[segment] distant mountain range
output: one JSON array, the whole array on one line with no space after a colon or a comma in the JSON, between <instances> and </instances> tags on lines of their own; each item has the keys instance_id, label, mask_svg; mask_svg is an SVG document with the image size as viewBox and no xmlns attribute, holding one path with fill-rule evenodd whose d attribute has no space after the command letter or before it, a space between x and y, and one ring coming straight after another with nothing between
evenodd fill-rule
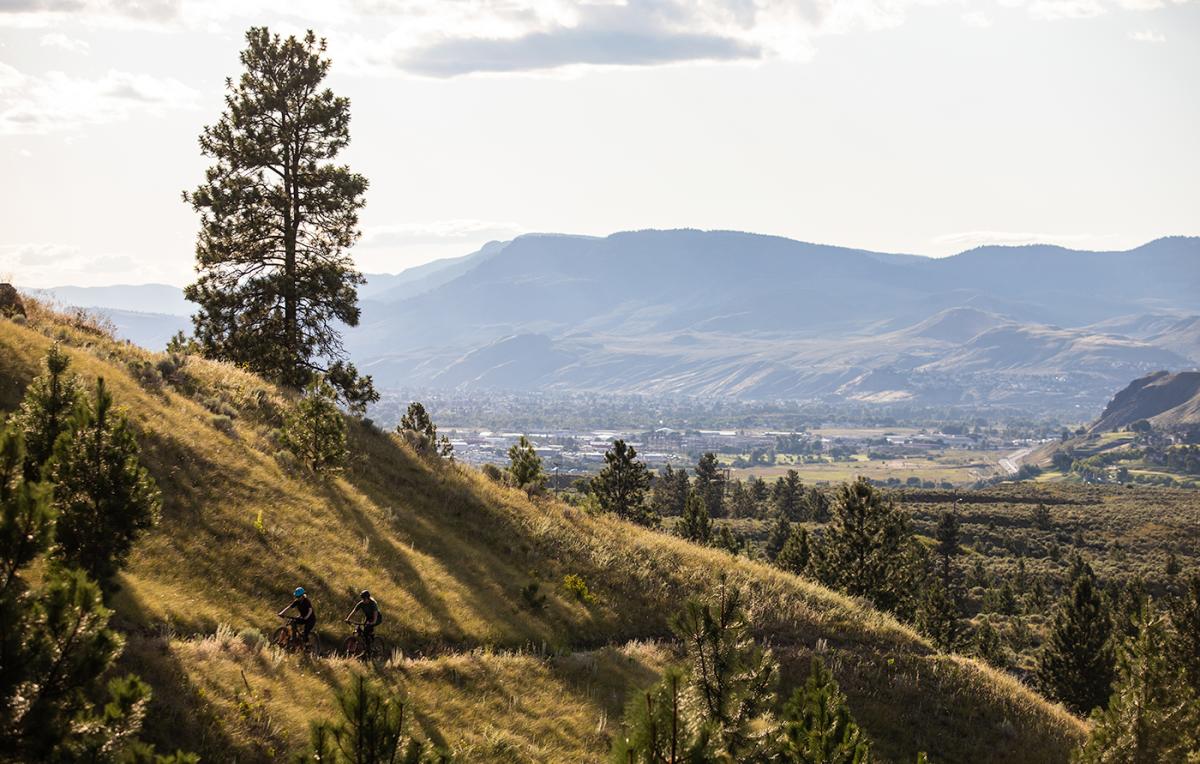
<instances>
[{"instance_id":1,"label":"distant mountain range","mask_svg":"<svg viewBox=\"0 0 1200 764\"><path fill-rule=\"evenodd\" d=\"M361 293L363 323L345 335L348 351L382 386L503 390L565 390L941 404L1009 405L1058 410L1100 407L1129 380L1159 369L1179 370L1200 367L1200 238L1168 237L1122 252L1075 251L1054 246L983 247L942 259L815 245L777 237L725 231L649 230L598 237L534 234L489 244L471 255L427 264L396 275L371 275ZM185 322L179 290L155 285L94 290L48 290L65 302L102 308L131 340L158 347Z\"/></svg>"}]
</instances>

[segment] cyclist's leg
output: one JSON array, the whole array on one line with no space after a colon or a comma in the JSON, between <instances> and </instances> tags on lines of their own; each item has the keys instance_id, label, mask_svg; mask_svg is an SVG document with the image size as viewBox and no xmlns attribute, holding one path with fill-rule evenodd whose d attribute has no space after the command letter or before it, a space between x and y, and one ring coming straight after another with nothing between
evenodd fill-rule
<instances>
[{"instance_id":1,"label":"cyclist's leg","mask_svg":"<svg viewBox=\"0 0 1200 764\"><path fill-rule=\"evenodd\" d=\"M372 651L374 644L374 632L375 626L372 624L364 624L362 628L365 640L366 652L370 653Z\"/></svg>"}]
</instances>

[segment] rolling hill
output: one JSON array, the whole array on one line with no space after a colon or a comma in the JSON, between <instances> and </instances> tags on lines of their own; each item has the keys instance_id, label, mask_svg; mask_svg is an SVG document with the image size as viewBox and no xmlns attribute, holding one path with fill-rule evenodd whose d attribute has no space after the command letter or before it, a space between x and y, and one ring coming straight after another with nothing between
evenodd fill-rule
<instances>
[{"instance_id":1,"label":"rolling hill","mask_svg":"<svg viewBox=\"0 0 1200 764\"><path fill-rule=\"evenodd\" d=\"M266 382L226 365L191 358L167 381L146 371L162 358L32 305L28 321L0 320L0 411L12 411L54 337L64 343L76 374L103 377L139 431L144 461L164 493L163 521L137 546L116 601L118 618L129 639L123 665L140 673L156 691L147 719L147 736L165 748L188 747L211 761L261 761L279 759L302 746L308 721L331 713L333 690L357 668L345 660L284 657L263 649L260 641L294 585L304 584L316 600L324 641L342 636L338 620L360 588L369 587L388 614L384 634L404 651L373 670L381 681L407 692L421 710L420 723L471 762L603 762L627 693L649 683L673 660L666 620L686 597L707 590L722 573L744 590L755 627L781 658L785 687L802 681L812 651L823 652L884 761L911 761L918 750L929 751L931 761L1062 762L1083 734L1084 724L1012 679L962 657L940 654L915 632L864 605L805 580L738 557L501 487L462 465L421 458L398 439L364 423L351 423L351 462L342 474L316 478L278 456L274 432L290 400ZM566 574L579 575L596 595L595 603L579 601L560 586ZM547 599L535 609L521 592L536 583Z\"/></svg>"},{"instance_id":2,"label":"rolling hill","mask_svg":"<svg viewBox=\"0 0 1200 764\"><path fill-rule=\"evenodd\" d=\"M1090 429L1094 432L1107 432L1126 427L1140 420L1148 420L1153 426L1164 429L1188 425L1200 425L1200 372L1172 373L1161 371L1133 381L1127 387L1116 394Z\"/></svg>"}]
</instances>

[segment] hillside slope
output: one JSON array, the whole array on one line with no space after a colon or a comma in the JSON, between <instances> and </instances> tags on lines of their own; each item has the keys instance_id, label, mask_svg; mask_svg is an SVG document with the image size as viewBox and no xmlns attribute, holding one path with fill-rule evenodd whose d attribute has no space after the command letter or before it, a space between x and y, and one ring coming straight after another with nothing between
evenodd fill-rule
<instances>
[{"instance_id":1,"label":"hillside slope","mask_svg":"<svg viewBox=\"0 0 1200 764\"><path fill-rule=\"evenodd\" d=\"M316 478L277 459L272 432L288 399L262 380L224 365L192 359L165 384L151 365L162 358L54 318L35 307L26 326L0 319L0 410L12 410L54 337L64 340L77 374L104 377L140 432L144 461L164 492L163 522L137 548L117 600L119 623L131 636L125 662L155 686L148 733L158 744L196 749L210 761L271 760L304 744L307 721L331 713L333 689L356 668L345 661L281 657L256 646L254 630L269 631L294 585L303 585L314 595L326 644L342 637L340 620L360 588L370 588L388 615L383 634L406 654L372 671L419 703L422 727L435 730L468 761L602 762L628 692L651 681L671 659L666 621L685 598L709 588L721 572L745 590L751 618L782 659L785 687L802 681L810 652L822 650L885 760L910 761L922 749L935 761L1063 761L1084 730L1082 723L1015 682L970 660L935 653L917 634L860 603L769 567L545 500L533 501L458 465L425 461L396 439L364 423L352 427L352 463L339 477ZM598 597L593 605L571 598L560 585L565 574L579 574ZM520 592L534 581L548 597L543 609L531 609ZM213 410L235 417L229 433L218 429Z\"/></svg>"},{"instance_id":2,"label":"hillside slope","mask_svg":"<svg viewBox=\"0 0 1200 764\"><path fill-rule=\"evenodd\" d=\"M1161 371L1135 380L1114 396L1097 421L1090 429L1095 432L1103 432L1125 427L1139 420L1144 419L1159 427L1170 428L1175 426L1200 424L1200 372L1186 372L1172 373Z\"/></svg>"}]
</instances>

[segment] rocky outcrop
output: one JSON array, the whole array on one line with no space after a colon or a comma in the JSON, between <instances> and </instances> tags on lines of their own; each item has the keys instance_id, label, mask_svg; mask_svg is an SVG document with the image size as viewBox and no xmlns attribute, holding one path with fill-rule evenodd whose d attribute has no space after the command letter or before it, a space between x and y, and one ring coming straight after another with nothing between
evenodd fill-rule
<instances>
[{"instance_id":1,"label":"rocky outcrop","mask_svg":"<svg viewBox=\"0 0 1200 764\"><path fill-rule=\"evenodd\" d=\"M13 285L8 283L0 283L0 315L11 318L15 316L26 317L25 307L20 295Z\"/></svg>"}]
</instances>

